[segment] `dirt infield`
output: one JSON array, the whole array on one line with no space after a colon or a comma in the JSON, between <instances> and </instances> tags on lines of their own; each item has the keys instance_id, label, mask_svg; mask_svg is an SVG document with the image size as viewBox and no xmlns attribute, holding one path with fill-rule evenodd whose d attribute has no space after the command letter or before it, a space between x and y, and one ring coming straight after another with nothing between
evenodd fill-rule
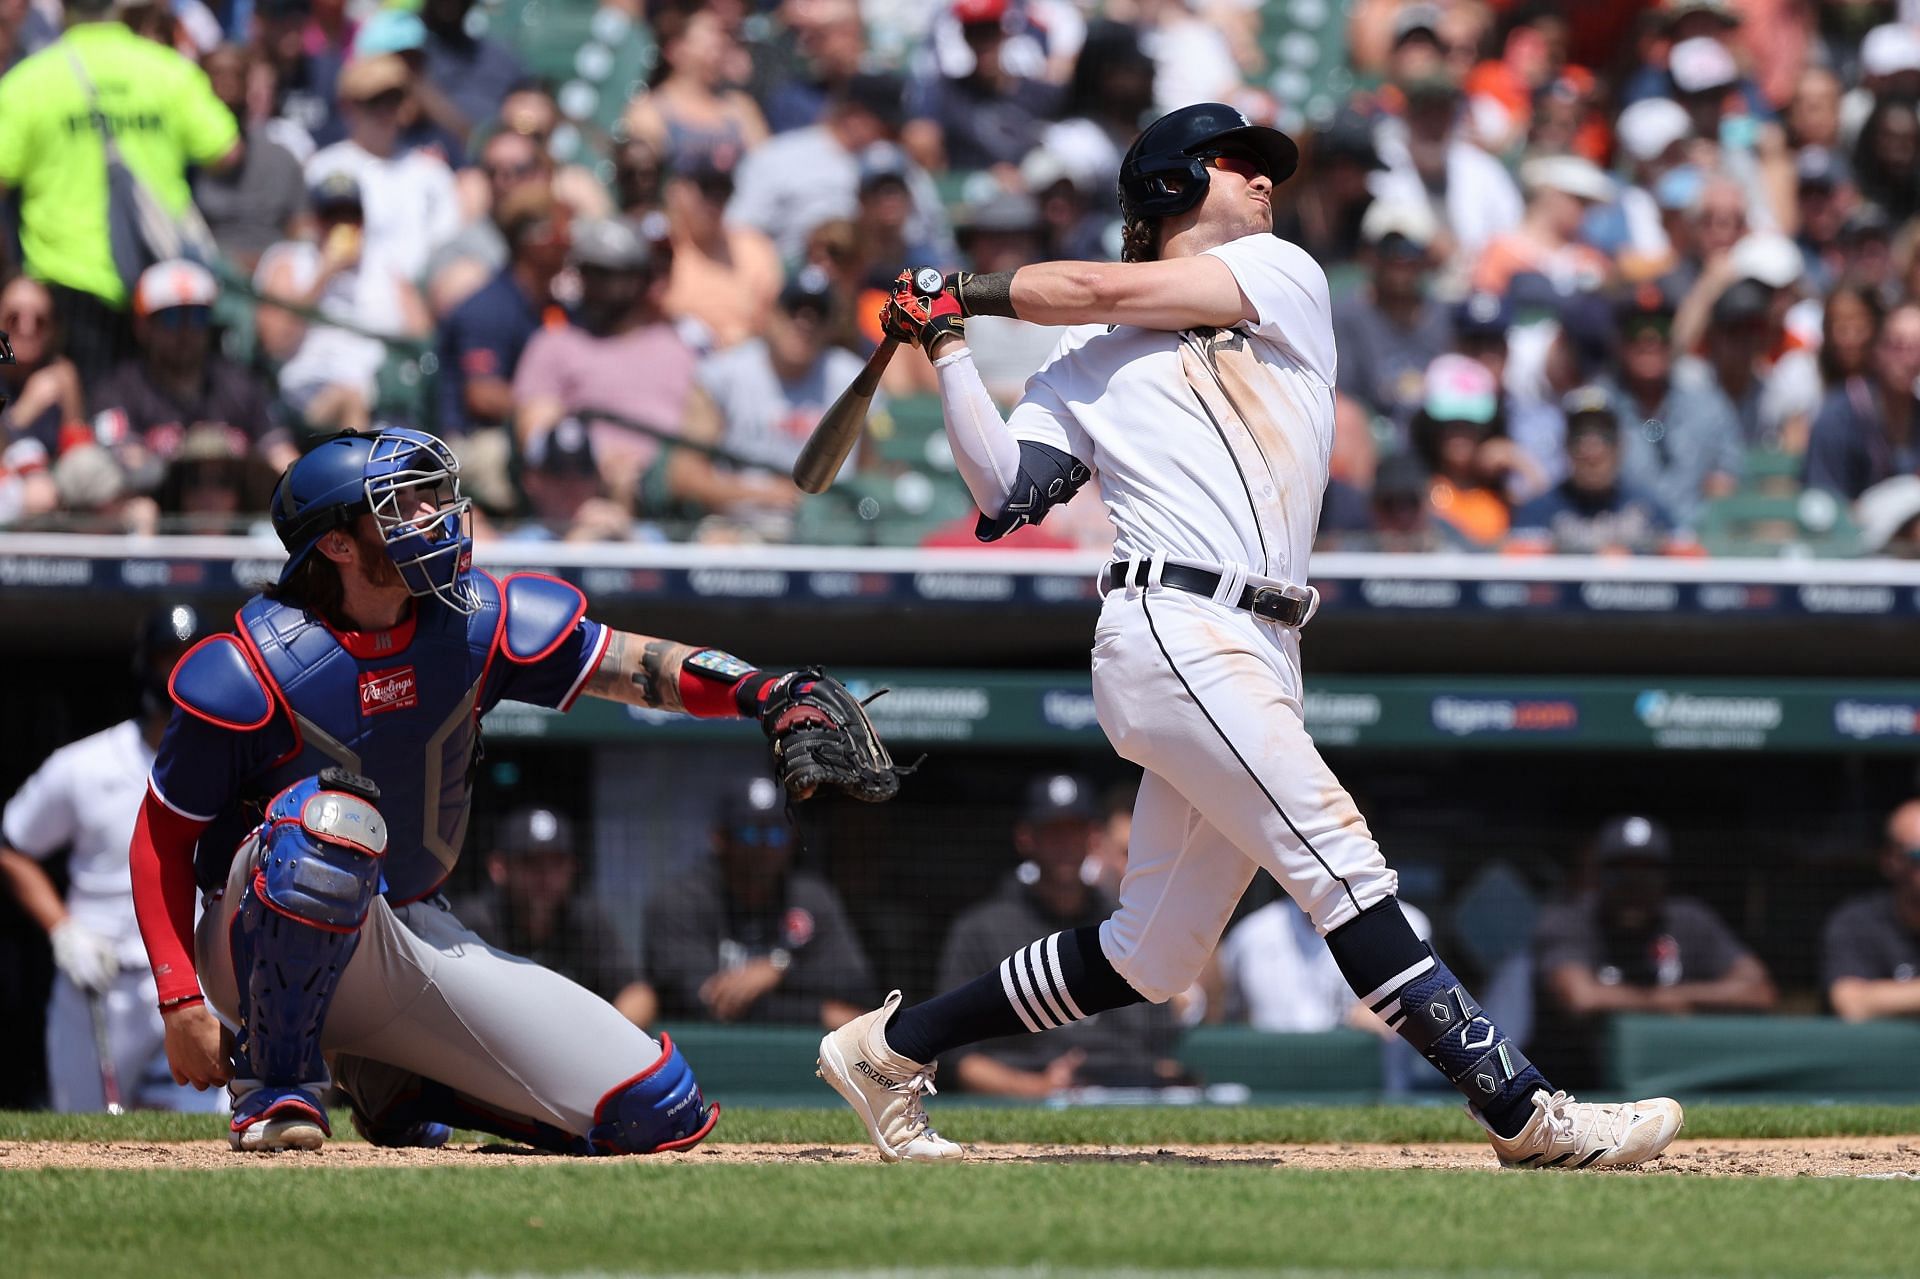
<instances>
[{"instance_id":1,"label":"dirt infield","mask_svg":"<svg viewBox=\"0 0 1920 1279\"><path fill-rule=\"evenodd\" d=\"M492 1145L451 1147L440 1150L387 1150L352 1142L335 1143L322 1152L237 1155L218 1142L33 1142L0 1142L0 1173L51 1168L139 1170L180 1169L509 1166L525 1159L561 1158L519 1148ZM1084 1146L1006 1143L969 1146L972 1162L1093 1162L1211 1166L1262 1166L1288 1170L1498 1170L1489 1149L1479 1144L1208 1145ZM1660 1160L1638 1171L1641 1175L1740 1177L1860 1177L1920 1180L1920 1136L1678 1141ZM643 1157L657 1163L834 1165L878 1161L869 1147L765 1143L708 1145L691 1152Z\"/></svg>"}]
</instances>

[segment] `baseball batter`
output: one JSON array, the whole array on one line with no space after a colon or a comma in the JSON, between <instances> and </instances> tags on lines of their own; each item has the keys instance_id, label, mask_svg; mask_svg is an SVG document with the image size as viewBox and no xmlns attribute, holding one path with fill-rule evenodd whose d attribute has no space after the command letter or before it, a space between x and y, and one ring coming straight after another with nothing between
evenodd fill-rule
<instances>
[{"instance_id":1,"label":"baseball batter","mask_svg":"<svg viewBox=\"0 0 1920 1279\"><path fill-rule=\"evenodd\" d=\"M219 1097L176 1086L166 1069L156 994L135 920L128 855L129 840L169 709L167 673L200 634L198 614L183 604L155 609L141 624L132 665L141 696L137 715L54 751L0 812L0 878L49 937L57 971L47 1009L46 1052L50 1100L55 1111L72 1112L131 1107L212 1111ZM63 899L41 863L64 847L69 850L67 895Z\"/></svg>"},{"instance_id":2,"label":"baseball batter","mask_svg":"<svg viewBox=\"0 0 1920 1279\"><path fill-rule=\"evenodd\" d=\"M587 601L572 585L534 573L496 579L472 570L469 501L459 495L456 460L442 441L414 430L331 437L287 469L272 499L272 521L290 556L277 584L239 609L233 633L212 636L188 651L171 674L172 714L158 748L130 846L135 902L165 1024L165 1051L176 1081L203 1088L227 1083L232 1101L230 1144L237 1150L319 1149L330 1132L320 1096L331 1081L350 1097L356 1129L378 1145L441 1144L455 1124L573 1153L681 1150L705 1138L718 1116L667 1036L655 1042L608 1003L552 971L488 946L452 913L440 891L464 844L483 713L507 698L566 710L581 694L701 716L757 716L773 741L777 775L797 798L830 784L869 799L886 798L895 779L852 697L816 670L775 677L725 653L615 631L585 617Z\"/></svg>"},{"instance_id":3,"label":"baseball batter","mask_svg":"<svg viewBox=\"0 0 1920 1279\"><path fill-rule=\"evenodd\" d=\"M898 996L822 1039L820 1073L860 1113L885 1160L953 1160L963 1152L930 1128L922 1105L938 1055L976 1040L1047 1029L1141 1000L1163 1001L1192 985L1256 869L1268 871L1312 919L1354 991L1462 1091L1504 1164L1533 1167L1625 1166L1657 1156L1681 1127L1681 1108L1666 1098L1617 1106L1579 1103L1551 1087L1410 927L1395 896L1397 882L1353 802L1319 756L1303 724L1299 637L1318 600L1304 583L1332 449L1335 355L1326 276L1303 250L1272 235L1272 190L1297 167L1294 142L1220 104L1198 104L1162 117L1135 140L1120 171L1126 261L1118 264L1046 263L991 277L905 271L881 317L889 332L922 346L938 371L948 439L981 513L977 534L986 541L1043 516L1096 474L1116 536L1091 658L1098 718L1118 753L1144 768L1118 910L1102 924L1040 938L971 983L904 1010ZM963 339L967 314L995 314L1072 327L1005 422L984 389Z\"/></svg>"}]
</instances>

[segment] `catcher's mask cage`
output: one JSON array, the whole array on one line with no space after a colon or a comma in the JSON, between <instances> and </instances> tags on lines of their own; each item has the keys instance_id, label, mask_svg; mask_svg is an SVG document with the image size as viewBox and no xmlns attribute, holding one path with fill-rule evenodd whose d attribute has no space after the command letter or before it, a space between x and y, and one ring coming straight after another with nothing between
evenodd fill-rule
<instances>
[{"instance_id":1,"label":"catcher's mask cage","mask_svg":"<svg viewBox=\"0 0 1920 1279\"><path fill-rule=\"evenodd\" d=\"M375 437L366 465L364 482L367 505L380 530L384 546L410 593L417 597L432 596L465 616L477 611L481 603L470 582L472 546L471 498L460 495L458 460L444 442L424 432L405 428L388 428Z\"/></svg>"}]
</instances>

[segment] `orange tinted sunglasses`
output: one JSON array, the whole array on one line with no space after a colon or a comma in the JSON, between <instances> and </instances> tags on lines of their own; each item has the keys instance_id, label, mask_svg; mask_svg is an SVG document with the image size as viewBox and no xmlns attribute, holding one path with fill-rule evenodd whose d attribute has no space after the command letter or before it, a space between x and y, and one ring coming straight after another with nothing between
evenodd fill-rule
<instances>
[{"instance_id":1,"label":"orange tinted sunglasses","mask_svg":"<svg viewBox=\"0 0 1920 1279\"><path fill-rule=\"evenodd\" d=\"M1225 172L1233 173L1249 181L1257 177L1266 176L1266 169L1260 162L1246 155L1230 153L1215 153L1202 157L1203 161L1212 168Z\"/></svg>"}]
</instances>

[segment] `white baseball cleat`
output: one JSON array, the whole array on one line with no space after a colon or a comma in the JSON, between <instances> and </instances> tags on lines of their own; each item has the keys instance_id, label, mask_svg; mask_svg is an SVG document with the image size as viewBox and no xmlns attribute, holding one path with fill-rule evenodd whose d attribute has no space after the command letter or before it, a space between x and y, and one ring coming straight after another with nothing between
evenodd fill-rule
<instances>
[{"instance_id":1,"label":"white baseball cleat","mask_svg":"<svg viewBox=\"0 0 1920 1279\"><path fill-rule=\"evenodd\" d=\"M1564 1092L1539 1090L1531 1098L1536 1111L1518 1135L1505 1139L1495 1132L1471 1106L1468 1112L1485 1128L1503 1167L1536 1169L1634 1166L1656 1158L1672 1141L1683 1124L1683 1110L1677 1102L1664 1098L1612 1104L1580 1103Z\"/></svg>"},{"instance_id":2,"label":"white baseball cleat","mask_svg":"<svg viewBox=\"0 0 1920 1279\"><path fill-rule=\"evenodd\" d=\"M885 1042L884 1027L901 1000L901 991L894 990L880 1008L856 1018L824 1037L820 1044L817 1073L846 1100L863 1121L883 1160L890 1163L950 1161L965 1158L963 1149L932 1130L921 1099L936 1093L933 1082L936 1066L917 1063L894 1052Z\"/></svg>"}]
</instances>

